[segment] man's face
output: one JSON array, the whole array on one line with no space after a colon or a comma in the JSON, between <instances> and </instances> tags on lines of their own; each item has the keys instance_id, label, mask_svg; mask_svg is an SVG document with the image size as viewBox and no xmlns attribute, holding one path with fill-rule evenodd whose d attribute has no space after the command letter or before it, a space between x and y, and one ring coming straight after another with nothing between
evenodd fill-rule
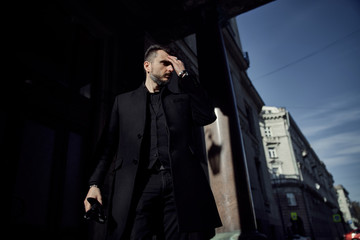
<instances>
[{"instance_id":1,"label":"man's face","mask_svg":"<svg viewBox=\"0 0 360 240\"><path fill-rule=\"evenodd\" d=\"M167 83L169 80L173 71L174 71L173 67L169 61L167 59L168 55L169 56L166 52L162 50L158 50L156 56L151 62L149 66L150 68L149 74L150 78L154 81L159 85L163 85Z\"/></svg>"}]
</instances>

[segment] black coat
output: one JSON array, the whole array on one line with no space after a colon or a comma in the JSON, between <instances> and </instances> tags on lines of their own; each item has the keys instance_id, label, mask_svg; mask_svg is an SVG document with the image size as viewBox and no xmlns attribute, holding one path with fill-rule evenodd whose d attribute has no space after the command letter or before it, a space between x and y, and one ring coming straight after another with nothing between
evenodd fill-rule
<instances>
[{"instance_id":1,"label":"black coat","mask_svg":"<svg viewBox=\"0 0 360 240\"><path fill-rule=\"evenodd\" d=\"M179 227L180 231L191 232L208 230L221 226L221 222L207 177L200 163L201 159L196 156L192 136L192 132L195 127L207 125L216 120L214 109L205 92L195 80L189 76L179 80L181 84L174 90L164 89L162 101L169 133L169 150L173 180L174 193L178 216ZM111 235L118 239L122 236L128 218L134 190L134 185L141 159L141 146L145 132L147 100L147 88L143 85L133 91L118 95L115 99L110 119L100 144L101 150L98 164L88 183L101 185L110 166L113 166L114 179L111 195L111 202L110 219L115 222ZM111 164L113 158L115 162Z\"/></svg>"}]
</instances>

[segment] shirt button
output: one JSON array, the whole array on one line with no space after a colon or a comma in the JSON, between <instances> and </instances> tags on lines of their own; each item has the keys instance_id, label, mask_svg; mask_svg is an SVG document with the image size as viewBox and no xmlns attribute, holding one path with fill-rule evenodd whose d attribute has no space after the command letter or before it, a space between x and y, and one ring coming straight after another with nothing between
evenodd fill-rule
<instances>
[{"instance_id":1,"label":"shirt button","mask_svg":"<svg viewBox=\"0 0 360 240\"><path fill-rule=\"evenodd\" d=\"M132 161L134 165L137 165L138 164L138 160L137 159L133 159L133 161Z\"/></svg>"}]
</instances>

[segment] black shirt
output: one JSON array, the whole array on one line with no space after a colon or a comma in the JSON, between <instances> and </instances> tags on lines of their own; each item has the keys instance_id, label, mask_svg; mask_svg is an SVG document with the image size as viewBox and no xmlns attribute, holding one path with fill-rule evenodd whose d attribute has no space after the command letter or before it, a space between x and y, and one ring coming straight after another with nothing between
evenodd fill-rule
<instances>
[{"instance_id":1,"label":"black shirt","mask_svg":"<svg viewBox=\"0 0 360 240\"><path fill-rule=\"evenodd\" d=\"M150 126L150 139L149 160L149 164L148 169L154 168L159 170L161 166L166 169L170 169L169 148L168 139L168 132L166 122L165 113L162 104L161 98L163 93L163 88L161 92L153 93L149 93L149 102L148 100L149 108L149 115L148 119L150 120L149 128Z\"/></svg>"}]
</instances>

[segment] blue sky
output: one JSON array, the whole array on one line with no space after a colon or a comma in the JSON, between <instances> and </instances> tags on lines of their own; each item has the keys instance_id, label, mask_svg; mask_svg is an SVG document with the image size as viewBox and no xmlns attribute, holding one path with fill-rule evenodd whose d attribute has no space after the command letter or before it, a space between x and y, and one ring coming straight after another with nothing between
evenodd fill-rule
<instances>
[{"instance_id":1,"label":"blue sky","mask_svg":"<svg viewBox=\"0 0 360 240\"><path fill-rule=\"evenodd\" d=\"M277 0L236 17L243 51L248 51L250 59L250 67L247 72L255 87L267 106L285 107L290 113L318 156L326 165L327 169L333 176L336 185L341 184L350 192L349 196L352 201L360 201L360 0Z\"/></svg>"}]
</instances>

